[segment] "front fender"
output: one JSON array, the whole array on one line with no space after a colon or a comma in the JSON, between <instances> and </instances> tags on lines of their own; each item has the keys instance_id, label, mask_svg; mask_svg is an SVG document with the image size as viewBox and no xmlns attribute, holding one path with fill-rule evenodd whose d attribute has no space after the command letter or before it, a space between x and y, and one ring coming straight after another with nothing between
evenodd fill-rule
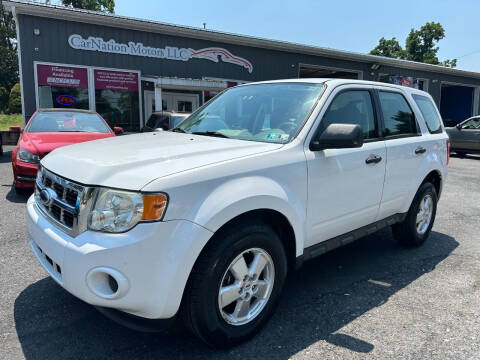
<instances>
[{"instance_id":1,"label":"front fender","mask_svg":"<svg viewBox=\"0 0 480 360\"><path fill-rule=\"evenodd\" d=\"M249 211L261 209L267 209L276 211L284 215L288 220L294 231L296 242L296 256L301 255L303 251L303 243L305 236L305 222L301 220L306 218L305 200L299 198L296 193L284 185L282 185L269 178L260 176L249 176L230 180L215 188L199 205L192 216L192 221L203 226L209 230L215 232L222 227L225 223L238 216Z\"/></svg>"}]
</instances>

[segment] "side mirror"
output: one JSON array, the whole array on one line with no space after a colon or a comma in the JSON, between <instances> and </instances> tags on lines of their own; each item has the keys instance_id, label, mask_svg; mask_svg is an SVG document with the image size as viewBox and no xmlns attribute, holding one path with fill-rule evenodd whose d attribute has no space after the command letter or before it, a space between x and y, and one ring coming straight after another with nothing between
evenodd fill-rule
<instances>
[{"instance_id":1,"label":"side mirror","mask_svg":"<svg viewBox=\"0 0 480 360\"><path fill-rule=\"evenodd\" d=\"M113 129L113 130L116 135L120 135L123 134L123 129L124 128L120 127L115 126Z\"/></svg>"},{"instance_id":2,"label":"side mirror","mask_svg":"<svg viewBox=\"0 0 480 360\"><path fill-rule=\"evenodd\" d=\"M316 135L310 145L310 150L314 151L318 151L326 149L355 148L361 147L363 144L363 131L359 125L347 124L330 124L320 135Z\"/></svg>"},{"instance_id":3,"label":"side mirror","mask_svg":"<svg viewBox=\"0 0 480 360\"><path fill-rule=\"evenodd\" d=\"M22 130L20 126L16 125L14 126L10 126L9 128L10 132L15 132L19 133L23 131Z\"/></svg>"},{"instance_id":4,"label":"side mirror","mask_svg":"<svg viewBox=\"0 0 480 360\"><path fill-rule=\"evenodd\" d=\"M456 127L458 130L462 130L462 125L461 124L457 124Z\"/></svg>"}]
</instances>

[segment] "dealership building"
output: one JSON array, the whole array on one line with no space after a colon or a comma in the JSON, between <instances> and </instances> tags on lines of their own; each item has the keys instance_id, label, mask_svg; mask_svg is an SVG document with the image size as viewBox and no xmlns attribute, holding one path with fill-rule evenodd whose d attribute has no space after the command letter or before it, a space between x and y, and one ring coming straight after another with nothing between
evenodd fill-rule
<instances>
[{"instance_id":1,"label":"dealership building","mask_svg":"<svg viewBox=\"0 0 480 360\"><path fill-rule=\"evenodd\" d=\"M153 112L163 110L183 112L193 111L221 91L229 87L248 82L273 79L322 77L373 80L400 84L419 88L429 92L439 107L445 122L455 124L470 116L479 114L480 73L454 69L433 65L272 40L113 15L23 1L3 1L4 5L16 18L23 114L26 121L39 108L76 108L96 110L113 126L121 126L128 131L138 131Z\"/></svg>"}]
</instances>

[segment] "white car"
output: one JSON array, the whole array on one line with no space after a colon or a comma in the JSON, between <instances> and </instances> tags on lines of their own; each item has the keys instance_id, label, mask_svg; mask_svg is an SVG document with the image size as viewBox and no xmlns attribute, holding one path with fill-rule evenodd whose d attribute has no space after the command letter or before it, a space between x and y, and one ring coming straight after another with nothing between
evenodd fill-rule
<instances>
[{"instance_id":1,"label":"white car","mask_svg":"<svg viewBox=\"0 0 480 360\"><path fill-rule=\"evenodd\" d=\"M66 290L120 322L137 328L155 326L181 317L191 331L212 346L225 347L245 340L254 335L272 315L287 274L305 261L387 226L392 226L394 237L404 246L419 246L428 238L435 216L437 203L447 174L449 143L438 111L428 93L404 87L365 81L314 79L296 79L248 84L229 89L199 109L172 131L146 133L79 144L55 150L42 160L35 193L27 203L27 226L32 250L51 277Z\"/></svg>"}]
</instances>

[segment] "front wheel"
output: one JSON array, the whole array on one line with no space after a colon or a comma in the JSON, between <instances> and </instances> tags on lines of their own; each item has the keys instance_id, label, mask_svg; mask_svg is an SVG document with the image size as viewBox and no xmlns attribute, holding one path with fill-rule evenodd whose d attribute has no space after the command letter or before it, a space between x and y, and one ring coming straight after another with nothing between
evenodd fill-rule
<instances>
[{"instance_id":1,"label":"front wheel","mask_svg":"<svg viewBox=\"0 0 480 360\"><path fill-rule=\"evenodd\" d=\"M415 196L406 217L403 221L392 226L393 234L398 243L404 246L413 247L420 246L425 242L429 235L435 219L438 199L436 190L432 183L426 182L420 187Z\"/></svg>"},{"instance_id":2,"label":"front wheel","mask_svg":"<svg viewBox=\"0 0 480 360\"><path fill-rule=\"evenodd\" d=\"M248 224L244 223L215 238L202 253L193 270L186 292L183 307L184 319L188 328L209 345L216 347L227 347L249 339L263 327L273 313L287 273L287 264L285 252L279 236L269 226L261 224Z\"/></svg>"}]
</instances>

